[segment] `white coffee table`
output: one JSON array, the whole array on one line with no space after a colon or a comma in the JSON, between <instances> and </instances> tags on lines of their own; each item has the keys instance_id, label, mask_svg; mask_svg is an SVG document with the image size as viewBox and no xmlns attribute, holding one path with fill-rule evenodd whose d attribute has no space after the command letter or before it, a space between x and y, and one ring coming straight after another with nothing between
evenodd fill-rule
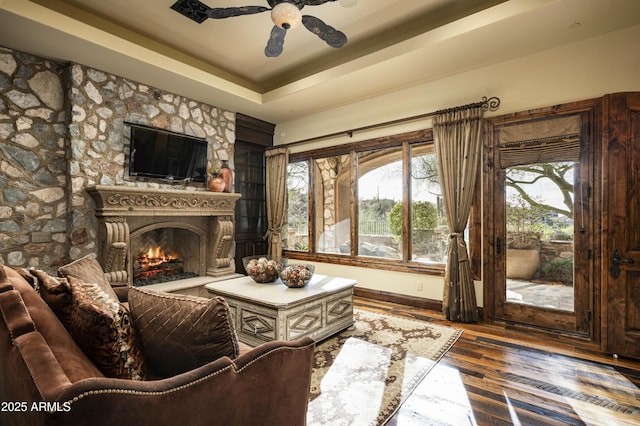
<instances>
[{"instance_id":1,"label":"white coffee table","mask_svg":"<svg viewBox=\"0 0 640 426\"><path fill-rule=\"evenodd\" d=\"M273 340L293 340L308 336L318 341L330 336L352 325L354 321L353 316L353 287L357 284L356 280L314 274L309 284L302 288L288 288L279 280L273 283L256 283L248 276L227 280L219 281L205 285L206 290L212 295L221 296L227 301L233 316L239 340L250 345L256 345Z\"/></svg>"}]
</instances>

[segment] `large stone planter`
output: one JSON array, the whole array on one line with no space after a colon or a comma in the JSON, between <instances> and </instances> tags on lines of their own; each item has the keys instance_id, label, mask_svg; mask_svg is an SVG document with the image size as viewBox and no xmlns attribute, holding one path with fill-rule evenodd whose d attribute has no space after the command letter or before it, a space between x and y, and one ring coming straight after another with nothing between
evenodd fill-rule
<instances>
[{"instance_id":1,"label":"large stone planter","mask_svg":"<svg viewBox=\"0 0 640 426\"><path fill-rule=\"evenodd\" d=\"M507 249L506 278L528 280L533 278L538 268L540 259L540 255L538 249Z\"/></svg>"}]
</instances>

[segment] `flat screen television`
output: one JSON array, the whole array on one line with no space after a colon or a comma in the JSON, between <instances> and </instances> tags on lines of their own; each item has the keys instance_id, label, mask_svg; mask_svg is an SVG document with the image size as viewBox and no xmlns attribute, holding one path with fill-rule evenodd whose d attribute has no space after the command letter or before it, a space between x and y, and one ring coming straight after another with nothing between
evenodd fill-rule
<instances>
[{"instance_id":1,"label":"flat screen television","mask_svg":"<svg viewBox=\"0 0 640 426\"><path fill-rule=\"evenodd\" d=\"M135 177L148 177L174 181L206 182L207 146L206 139L199 138L133 123L124 123L130 127L130 142L129 175Z\"/></svg>"}]
</instances>

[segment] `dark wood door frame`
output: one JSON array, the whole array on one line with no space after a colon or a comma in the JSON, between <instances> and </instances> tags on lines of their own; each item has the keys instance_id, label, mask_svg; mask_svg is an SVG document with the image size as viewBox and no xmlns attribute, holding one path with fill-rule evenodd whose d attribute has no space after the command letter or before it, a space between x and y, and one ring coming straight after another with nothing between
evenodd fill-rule
<instances>
[{"instance_id":1,"label":"dark wood door frame","mask_svg":"<svg viewBox=\"0 0 640 426\"><path fill-rule=\"evenodd\" d=\"M603 292L602 296L604 322L603 345L607 353L616 354L625 357L640 359L640 197L638 185L638 173L640 166L640 92L611 94L604 97L604 118L603 149L604 185L609 189L603 193L603 203L606 209L603 224L603 233L607 236L602 247L603 268L602 273ZM615 253L618 258L616 263L612 258Z\"/></svg>"}]
</instances>

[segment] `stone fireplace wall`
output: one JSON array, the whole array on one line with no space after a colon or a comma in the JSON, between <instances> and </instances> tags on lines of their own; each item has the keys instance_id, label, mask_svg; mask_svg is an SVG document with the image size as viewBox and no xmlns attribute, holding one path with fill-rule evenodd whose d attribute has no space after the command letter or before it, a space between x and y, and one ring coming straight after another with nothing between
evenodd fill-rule
<instances>
[{"instance_id":1,"label":"stone fireplace wall","mask_svg":"<svg viewBox=\"0 0 640 426\"><path fill-rule=\"evenodd\" d=\"M147 179L130 180L125 174L129 146L124 122L133 122L205 138L209 141L208 158L228 159L233 171L233 143L235 139L235 113L224 110L78 64L63 64L0 47L0 209L0 262L10 266L33 267L53 272L59 265L91 253L97 254L95 205L85 188L97 185L117 185L159 189L205 190L204 186L193 183L189 185L162 183Z\"/></svg>"}]
</instances>

